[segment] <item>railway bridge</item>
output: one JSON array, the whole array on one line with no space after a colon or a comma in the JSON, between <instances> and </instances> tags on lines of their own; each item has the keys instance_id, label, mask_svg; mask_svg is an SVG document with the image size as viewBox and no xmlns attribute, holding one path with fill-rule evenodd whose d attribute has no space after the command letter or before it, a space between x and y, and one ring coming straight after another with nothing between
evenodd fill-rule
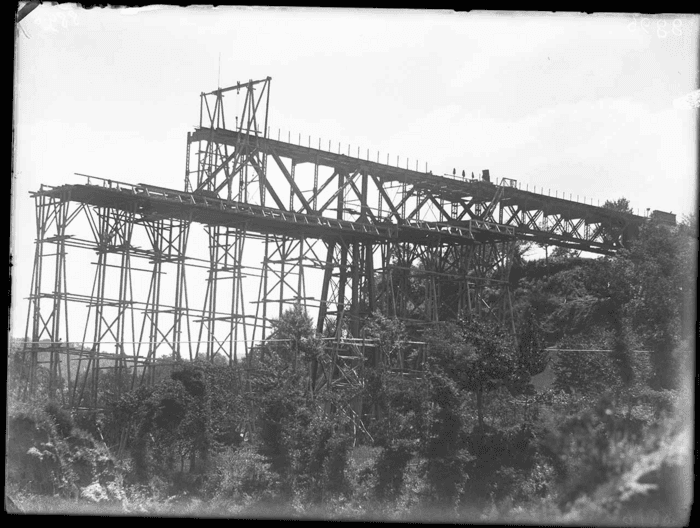
<instances>
[{"instance_id":1,"label":"railway bridge","mask_svg":"<svg viewBox=\"0 0 700 528\"><path fill-rule=\"evenodd\" d=\"M475 179L398 167L360 152L341 152L332 145L304 145L270 137L268 118L270 77L200 94L200 124L188 135L183 189L113 181L89 176L81 183L42 187L33 194L36 204L36 245L24 348L33 366L27 375L29 391L36 383L36 366L46 362L52 391L65 379L62 397L71 406L96 405L101 369L132 369L132 385L152 379L157 357L213 359L216 355L254 363L256 344L272 337L272 322L290 305L301 305L315 316L317 331L326 338L330 367L313 371L315 387L360 378L366 346L362 322L376 310L419 327L466 313L484 313L512 326L508 277L517 241L527 241L609 255L626 246L646 218L518 187L513 179L492 180L488 170ZM224 98L235 99L235 126L227 128ZM75 320L84 324L76 333Z\"/></svg>"}]
</instances>

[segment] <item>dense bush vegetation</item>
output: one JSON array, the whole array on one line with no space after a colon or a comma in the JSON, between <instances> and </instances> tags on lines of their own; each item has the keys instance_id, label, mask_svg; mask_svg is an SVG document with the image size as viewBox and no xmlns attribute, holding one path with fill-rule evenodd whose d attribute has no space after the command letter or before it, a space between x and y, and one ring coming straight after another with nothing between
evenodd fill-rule
<instances>
[{"instance_id":1,"label":"dense bush vegetation","mask_svg":"<svg viewBox=\"0 0 700 528\"><path fill-rule=\"evenodd\" d=\"M45 496L46 509L69 508L56 502L60 496L77 512L85 502L111 505L113 512L339 517L557 523L683 523L689 506L690 393L680 373L691 364L693 334L685 313L695 289L685 275L694 265L695 224L688 222L675 232L649 224L629 251L615 257L582 260L562 251L547 260L520 263L512 273L517 339L488 318L462 318L436 324L419 336L427 345L427 361L421 362L409 343L416 338L400 321L376 314L366 323L366 337L375 344L375 355L366 361L363 383L320 390L311 382L316 369L329 368L330 361L309 317L299 306L285 313L275 324L275 334L262 346L254 369L224 362L176 361L158 373L156 384L129 391L107 378L104 394L92 395L106 407L100 413L70 412L44 400L21 401L17 380L23 367L18 355L10 357L6 485L19 507L36 510ZM389 367L399 355L417 368L419 374ZM549 372L552 384L536 387L532 377ZM546 345L561 349L550 358Z\"/></svg>"}]
</instances>

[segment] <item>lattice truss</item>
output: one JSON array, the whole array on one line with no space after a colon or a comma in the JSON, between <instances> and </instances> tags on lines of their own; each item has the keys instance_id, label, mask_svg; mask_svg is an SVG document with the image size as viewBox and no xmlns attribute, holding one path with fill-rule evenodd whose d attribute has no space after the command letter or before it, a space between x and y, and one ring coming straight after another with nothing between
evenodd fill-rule
<instances>
[{"instance_id":1,"label":"lattice truss","mask_svg":"<svg viewBox=\"0 0 700 528\"><path fill-rule=\"evenodd\" d=\"M37 239L26 336L31 366L46 361L52 384L63 376L67 381L60 394L70 405L96 405L101 370L106 366L128 378L125 388L153 379L156 359L164 354L180 357L252 361L252 350L260 341L274 336L272 322L288 307L301 303L316 319L317 329L328 341L327 358L314 368L314 385L320 388L360 377L367 346L352 341L363 338L363 323L374 310L400 318L415 327L465 314L485 313L512 327L508 276L517 239L604 253L615 252L635 233L640 217L482 181L438 176L365 159L323 148L270 139L267 121L270 78L201 94L200 126L188 134L184 191L91 178L86 184L45 187L35 194ZM224 98L236 100L235 126L224 112ZM27 387L34 387L36 369L29 367ZM84 252L76 262L67 256L68 249ZM398 358L387 358L389 368L399 368ZM79 306L78 316L68 314L69 305ZM76 321L85 323L76 331Z\"/></svg>"}]
</instances>

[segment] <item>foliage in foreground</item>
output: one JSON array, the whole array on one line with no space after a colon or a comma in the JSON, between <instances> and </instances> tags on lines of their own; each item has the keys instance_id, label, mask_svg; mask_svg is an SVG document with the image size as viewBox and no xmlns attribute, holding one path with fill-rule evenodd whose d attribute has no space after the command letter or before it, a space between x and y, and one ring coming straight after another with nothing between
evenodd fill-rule
<instances>
[{"instance_id":1,"label":"foliage in foreground","mask_svg":"<svg viewBox=\"0 0 700 528\"><path fill-rule=\"evenodd\" d=\"M433 441L415 450L407 443L404 451L363 446L348 449L343 473L347 482L343 492L318 494L320 489L303 482L302 475L332 477L330 472L316 472L308 465L319 450L330 445L319 441L294 455L299 470L294 483L306 492L287 495L282 477L252 443L228 447L212 456L207 485L194 493L173 493L166 483L154 476L141 485L129 485L115 476L129 468L109 467L74 481L76 489L9 488L17 505L27 511L125 513L162 515L293 516L444 520L466 520L477 522L599 523L631 520L632 524L644 525L644 520L655 519L663 524L683 523L689 502L690 422L669 416L658 421L651 416L631 419L612 407L611 394L597 399L558 392L539 403L541 420L528 426L504 430L489 427L469 430L463 416L460 435L453 436L454 429L443 427L462 414L451 395L455 389L445 380L432 383L434 397L442 403L436 407L432 430ZM389 486L381 490L377 483L383 478L381 469L396 464L403 468L401 480L388 478ZM53 440L60 435L56 421L45 415ZM681 417L687 410L678 399L675 415ZM322 429L315 429L320 440Z\"/></svg>"},{"instance_id":2,"label":"foliage in foreground","mask_svg":"<svg viewBox=\"0 0 700 528\"><path fill-rule=\"evenodd\" d=\"M495 325L479 319L443 323L422 337L431 344L425 372L418 378L406 377L383 364L367 366L364 387L317 393L312 384L313 369L327 366L327 357L307 315L299 307L282 316L247 388L238 365L179 362L151 388L96 396L111 405L111 412L101 416L72 416L54 406L10 403L7 487L21 509L86 512L92 504L101 512L188 515L349 517L363 519L549 523L682 524L687 519L690 455L689 392L679 390L676 372L693 351L678 308L685 305L690 287L680 271L692 259L684 241L650 225L628 255L588 262L565 255L520 270L517 346ZM378 315L367 327L386 358L408 353L408 333L401 323ZM544 342L570 349L612 349L613 353L566 353L548 361ZM530 378L551 366L554 387L536 392ZM365 408L352 408L350 403L361 397Z\"/></svg>"}]
</instances>

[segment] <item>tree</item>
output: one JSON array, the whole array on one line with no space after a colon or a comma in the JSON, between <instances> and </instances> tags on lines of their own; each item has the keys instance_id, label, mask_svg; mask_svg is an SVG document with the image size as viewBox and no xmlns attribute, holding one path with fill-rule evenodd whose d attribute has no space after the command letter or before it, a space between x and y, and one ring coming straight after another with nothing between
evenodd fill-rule
<instances>
[{"instance_id":1,"label":"tree","mask_svg":"<svg viewBox=\"0 0 700 528\"><path fill-rule=\"evenodd\" d=\"M534 392L534 387L529 383L532 376L542 373L547 367L549 360L549 355L544 346L543 337L542 332L535 316L535 312L532 307L528 307L523 314L522 320L518 328L518 347L517 364L518 378L517 385L513 388L518 392L524 391L530 393Z\"/></svg>"},{"instance_id":2,"label":"tree","mask_svg":"<svg viewBox=\"0 0 700 528\"><path fill-rule=\"evenodd\" d=\"M559 247L555 247L550 256L553 259L562 259L573 258L579 255L577 251L572 249L567 248L557 246Z\"/></svg>"},{"instance_id":3,"label":"tree","mask_svg":"<svg viewBox=\"0 0 700 528\"><path fill-rule=\"evenodd\" d=\"M270 366L281 369L290 368L294 371L308 369L311 362L316 360L323 350L322 342L316 334L312 320L302 306L298 304L284 312L278 320L272 322L274 331L269 340L263 344L262 349L263 361Z\"/></svg>"},{"instance_id":4,"label":"tree","mask_svg":"<svg viewBox=\"0 0 700 528\"><path fill-rule=\"evenodd\" d=\"M408 378L383 370L370 370L371 374L378 375L379 382L373 388L370 401L376 402L381 411L380 417L372 421L369 427L375 446L384 448L376 464L377 482L376 491L380 499L391 499L397 496L402 485L407 465L419 446L424 446L428 428L427 415L431 400L429 392L429 384L424 378L414 379ZM378 378L368 377L372 382Z\"/></svg>"},{"instance_id":5,"label":"tree","mask_svg":"<svg viewBox=\"0 0 700 528\"><path fill-rule=\"evenodd\" d=\"M436 327L428 335L433 366L456 384L459 389L475 394L479 427L484 426L484 395L501 386L509 386L517 381L517 357L515 353L513 340L507 335L501 327L489 321L473 317L470 321L462 319L456 323L447 323Z\"/></svg>"},{"instance_id":6,"label":"tree","mask_svg":"<svg viewBox=\"0 0 700 528\"><path fill-rule=\"evenodd\" d=\"M405 326L399 319L385 316L376 311L366 324L366 337L371 338L376 348L377 360L365 370L365 401L375 418L369 427L369 431L376 446L384 448L374 466L377 477L375 490L378 498L383 501L395 499L400 492L407 466L419 445L425 445L421 440L425 438L427 408L429 404L428 385L423 378L414 379L392 371L390 367L398 363L397 358L406 354L408 347L408 338ZM414 358L403 358L407 361Z\"/></svg>"},{"instance_id":7,"label":"tree","mask_svg":"<svg viewBox=\"0 0 700 528\"><path fill-rule=\"evenodd\" d=\"M629 311L632 326L652 353L652 361L655 371L654 387L659 388L674 388L677 382L679 358L675 357L681 341L681 319L683 307L688 305L686 298L690 293L687 278L688 271L693 270L691 253L687 248L695 244L695 239L688 235L686 230L648 222L641 227L638 238L632 242L629 253L629 258L633 266L632 285L634 297L630 304Z\"/></svg>"},{"instance_id":8,"label":"tree","mask_svg":"<svg viewBox=\"0 0 700 528\"><path fill-rule=\"evenodd\" d=\"M365 326L365 335L376 342L378 358L377 361L377 366L381 369L392 363L397 357L406 351L408 343L408 337L406 328L402 321L395 317L387 317L377 311L368 320Z\"/></svg>"},{"instance_id":9,"label":"tree","mask_svg":"<svg viewBox=\"0 0 700 528\"><path fill-rule=\"evenodd\" d=\"M513 266L520 267L524 266L526 261L525 257L527 253L531 251L534 245L540 246L540 247L544 246L546 249L546 245L543 245L519 240L515 243L513 255Z\"/></svg>"},{"instance_id":10,"label":"tree","mask_svg":"<svg viewBox=\"0 0 700 528\"><path fill-rule=\"evenodd\" d=\"M592 328L590 334L577 336L566 336L557 343L558 352L552 367L555 376L553 386L557 390L562 390L568 393L573 391L584 394L598 394L618 384L619 380L611 355L607 352L594 352L590 350L607 350L613 338L610 331L599 328ZM581 352L577 350L589 350L586 352Z\"/></svg>"},{"instance_id":11,"label":"tree","mask_svg":"<svg viewBox=\"0 0 700 528\"><path fill-rule=\"evenodd\" d=\"M616 200L607 200L603 205L603 207L609 209L620 212L624 213L633 214L633 210L630 206L629 200L623 197Z\"/></svg>"},{"instance_id":12,"label":"tree","mask_svg":"<svg viewBox=\"0 0 700 528\"><path fill-rule=\"evenodd\" d=\"M681 240L679 259L679 266L682 271L680 285L680 296L682 300L681 321L682 337L687 340L692 338L695 328L697 278L698 232L698 213L684 216L678 227L678 235Z\"/></svg>"},{"instance_id":13,"label":"tree","mask_svg":"<svg viewBox=\"0 0 700 528\"><path fill-rule=\"evenodd\" d=\"M323 500L325 493L344 491L345 478L344 474L352 438L345 433L349 420L342 410L347 397L329 390L317 395L308 389L314 373L309 371L323 354L322 341L316 334L312 321L301 306L297 305L283 314L273 325L275 330L268 342L263 344L262 373L255 381L254 405L256 409L259 427L259 453L270 461L272 470L280 476L282 491L290 497L296 495L315 501Z\"/></svg>"},{"instance_id":14,"label":"tree","mask_svg":"<svg viewBox=\"0 0 700 528\"><path fill-rule=\"evenodd\" d=\"M188 457L190 462L190 472L205 470L210 454L223 446L239 444L247 413L243 397L238 366L216 365L208 361L196 360L192 362L179 361L173 365L170 377L161 381L150 387L143 386L108 403L111 413L107 429L114 443L119 443L121 451L129 439L138 479L146 479L152 471L175 471L175 462L179 457L181 473Z\"/></svg>"},{"instance_id":15,"label":"tree","mask_svg":"<svg viewBox=\"0 0 700 528\"><path fill-rule=\"evenodd\" d=\"M466 437L463 418L460 408L462 400L458 384L443 372L430 372L429 379L431 410L428 417L429 425L429 433L426 439L420 443L422 454L425 459L423 466L428 486L428 496L435 505L453 505L463 488L464 482L471 476L467 474L467 465L472 458L465 447Z\"/></svg>"}]
</instances>

